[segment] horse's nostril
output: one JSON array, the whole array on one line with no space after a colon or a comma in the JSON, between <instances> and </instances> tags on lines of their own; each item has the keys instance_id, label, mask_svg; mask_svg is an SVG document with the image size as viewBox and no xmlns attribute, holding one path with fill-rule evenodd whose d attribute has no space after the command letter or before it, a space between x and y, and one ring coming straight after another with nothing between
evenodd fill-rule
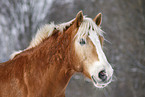
<instances>
[{"instance_id":1,"label":"horse's nostril","mask_svg":"<svg viewBox=\"0 0 145 97\"><path fill-rule=\"evenodd\" d=\"M104 81L107 79L106 73L105 70L101 70L103 71L100 71L98 75L101 80Z\"/></svg>"}]
</instances>

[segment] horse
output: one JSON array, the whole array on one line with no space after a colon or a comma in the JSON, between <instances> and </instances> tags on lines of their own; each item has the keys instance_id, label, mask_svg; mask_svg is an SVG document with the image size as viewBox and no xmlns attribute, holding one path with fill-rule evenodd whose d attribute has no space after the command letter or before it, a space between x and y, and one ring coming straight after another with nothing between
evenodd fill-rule
<instances>
[{"instance_id":1,"label":"horse","mask_svg":"<svg viewBox=\"0 0 145 97\"><path fill-rule=\"evenodd\" d=\"M107 86L112 80L113 70L105 55L103 51L103 44L104 40L103 31L100 26L102 19L102 15L100 12L94 19L84 16L82 11L77 13L75 18L68 22L57 25L53 23L47 24L40 28L37 32L35 36L30 43L30 44L26 49L18 51L12 54L10 59L6 62L0 64L0 97L65 97L65 90L73 74L79 72L83 74L91 80L95 87L99 88L103 88Z\"/></svg>"}]
</instances>

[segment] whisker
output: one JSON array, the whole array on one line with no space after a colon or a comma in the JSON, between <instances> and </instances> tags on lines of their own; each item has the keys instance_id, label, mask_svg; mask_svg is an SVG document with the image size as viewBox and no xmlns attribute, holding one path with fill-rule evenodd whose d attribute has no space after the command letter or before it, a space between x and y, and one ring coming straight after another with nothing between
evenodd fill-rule
<instances>
[{"instance_id":1,"label":"whisker","mask_svg":"<svg viewBox=\"0 0 145 97\"><path fill-rule=\"evenodd\" d=\"M103 92L105 96L106 97L110 97L108 92L107 92L106 88L104 88L104 92Z\"/></svg>"},{"instance_id":2,"label":"whisker","mask_svg":"<svg viewBox=\"0 0 145 97\"><path fill-rule=\"evenodd\" d=\"M105 39L104 40L104 41L110 44L112 44L109 40Z\"/></svg>"},{"instance_id":3,"label":"whisker","mask_svg":"<svg viewBox=\"0 0 145 97\"><path fill-rule=\"evenodd\" d=\"M112 77L112 82L116 82L118 79L114 74Z\"/></svg>"}]
</instances>

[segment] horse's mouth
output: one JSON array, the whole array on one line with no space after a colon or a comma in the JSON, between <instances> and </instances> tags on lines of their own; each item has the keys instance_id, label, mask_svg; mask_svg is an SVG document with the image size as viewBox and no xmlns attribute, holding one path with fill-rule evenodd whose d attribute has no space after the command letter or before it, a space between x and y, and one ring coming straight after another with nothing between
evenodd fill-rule
<instances>
[{"instance_id":1,"label":"horse's mouth","mask_svg":"<svg viewBox=\"0 0 145 97\"><path fill-rule=\"evenodd\" d=\"M98 88L103 88L107 86L109 84L104 84L94 83L94 86Z\"/></svg>"},{"instance_id":2,"label":"horse's mouth","mask_svg":"<svg viewBox=\"0 0 145 97\"><path fill-rule=\"evenodd\" d=\"M95 87L99 88L103 88L107 86L111 81L111 79L108 79L110 80L105 83L101 83L96 80L94 76L92 76L92 80Z\"/></svg>"}]
</instances>

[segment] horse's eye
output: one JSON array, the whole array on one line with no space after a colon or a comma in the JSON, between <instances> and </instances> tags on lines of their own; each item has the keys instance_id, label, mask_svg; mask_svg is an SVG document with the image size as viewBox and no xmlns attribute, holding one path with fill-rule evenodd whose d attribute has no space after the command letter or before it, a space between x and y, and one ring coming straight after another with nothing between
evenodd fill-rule
<instances>
[{"instance_id":1,"label":"horse's eye","mask_svg":"<svg viewBox=\"0 0 145 97\"><path fill-rule=\"evenodd\" d=\"M86 43L84 39L80 39L80 44L82 45L86 44Z\"/></svg>"}]
</instances>

